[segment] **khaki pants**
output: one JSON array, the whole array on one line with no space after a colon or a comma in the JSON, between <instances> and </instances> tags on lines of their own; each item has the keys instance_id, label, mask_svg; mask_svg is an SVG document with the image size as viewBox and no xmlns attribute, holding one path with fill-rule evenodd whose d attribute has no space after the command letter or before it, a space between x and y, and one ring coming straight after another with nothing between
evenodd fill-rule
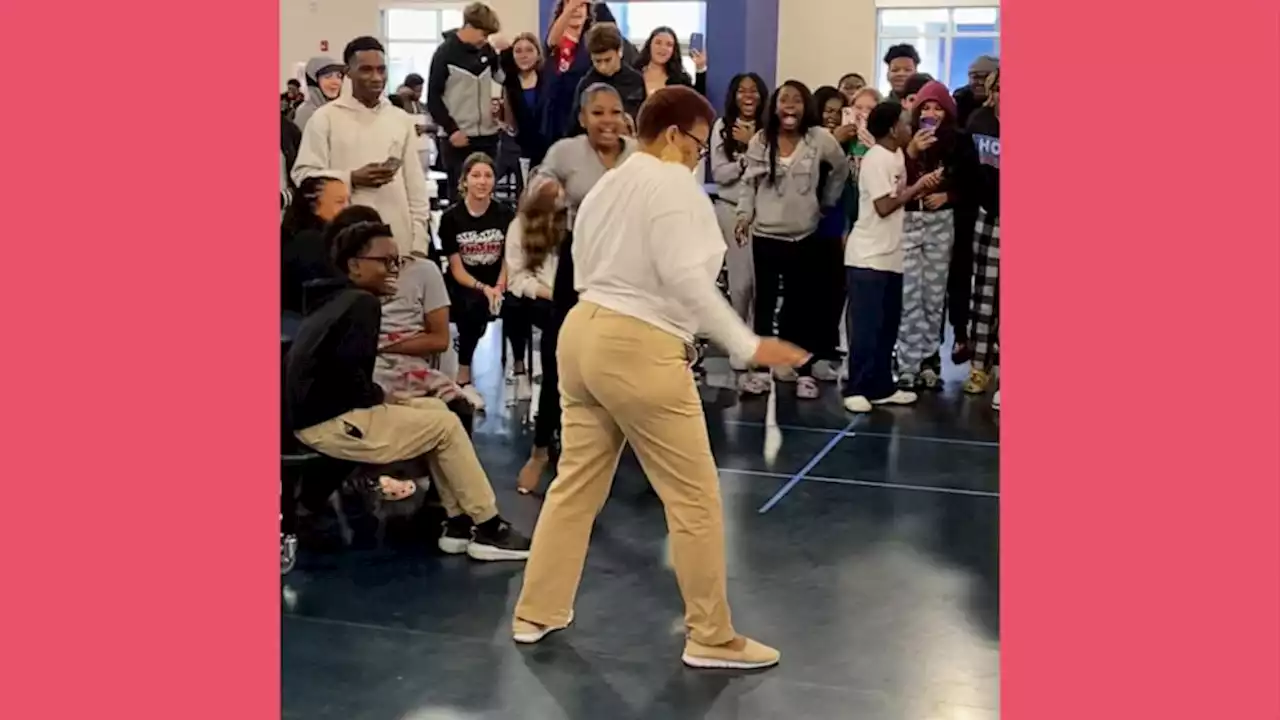
<instances>
[{"instance_id":1,"label":"khaki pants","mask_svg":"<svg viewBox=\"0 0 1280 720\"><path fill-rule=\"evenodd\" d=\"M478 524L497 516L494 493L460 420L442 401L434 398L416 398L403 405L383 405L353 410L326 422L297 432L300 441L321 454L342 460L377 465L381 465L415 459L425 454L444 509L450 518L466 513Z\"/></svg>"},{"instance_id":2,"label":"khaki pants","mask_svg":"<svg viewBox=\"0 0 1280 720\"><path fill-rule=\"evenodd\" d=\"M631 443L647 477L664 504L677 580L686 605L685 620L690 638L702 644L719 645L735 639L727 600L723 516L718 474L710 448L703 411L690 368L686 345L679 339L642 321L581 301L566 317L559 339L558 360L563 413L562 450L556 479L550 487L535 530L516 617L542 626L562 626L568 621L583 569L591 528L608 495L625 441Z\"/></svg>"}]
</instances>

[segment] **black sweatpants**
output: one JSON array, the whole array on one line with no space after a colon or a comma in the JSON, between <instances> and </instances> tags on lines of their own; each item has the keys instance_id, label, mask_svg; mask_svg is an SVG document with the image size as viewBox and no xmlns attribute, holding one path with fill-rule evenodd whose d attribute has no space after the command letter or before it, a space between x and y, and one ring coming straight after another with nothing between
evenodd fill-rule
<instances>
[{"instance_id":1,"label":"black sweatpants","mask_svg":"<svg viewBox=\"0 0 1280 720\"><path fill-rule=\"evenodd\" d=\"M977 222L977 208L965 205L957 205L954 210L955 239L948 271L946 308L947 324L951 325L957 343L968 343L973 277L973 251L975 226ZM943 334L945 338L945 328L941 328Z\"/></svg>"},{"instance_id":2,"label":"black sweatpants","mask_svg":"<svg viewBox=\"0 0 1280 720\"><path fill-rule=\"evenodd\" d=\"M801 375L810 375L813 360L838 358L839 325L844 295L843 249L840 238L814 235L794 241L758 236L752 238L756 283L754 314L754 331L762 337L774 336L775 315L777 315L777 336L812 353L814 359L798 370ZM782 298L781 311L777 311L780 282Z\"/></svg>"}]
</instances>

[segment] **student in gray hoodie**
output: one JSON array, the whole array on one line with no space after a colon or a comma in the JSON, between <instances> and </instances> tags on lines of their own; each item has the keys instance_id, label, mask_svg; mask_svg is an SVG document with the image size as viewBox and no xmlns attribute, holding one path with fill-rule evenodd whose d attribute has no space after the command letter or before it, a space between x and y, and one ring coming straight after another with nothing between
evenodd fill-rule
<instances>
[{"instance_id":1,"label":"student in gray hoodie","mask_svg":"<svg viewBox=\"0 0 1280 720\"><path fill-rule=\"evenodd\" d=\"M803 83L790 79L777 89L768 102L765 128L748 145L737 210L736 236L751 239L756 275L754 322L756 335L772 337L781 281L782 308L778 322L777 336L813 351L830 343L826 337L836 330L839 316L828 309L830 288L824 287L831 267L839 268L842 261L842 238L822 237L817 232L824 209L838 205L850 171L844 153L831 133L822 127L810 91ZM812 359L798 370L797 396L806 399L818 397ZM751 395L768 391L768 373L756 372L744 374L742 389ZM789 373L778 377L789 381Z\"/></svg>"},{"instance_id":2,"label":"student in gray hoodie","mask_svg":"<svg viewBox=\"0 0 1280 720\"><path fill-rule=\"evenodd\" d=\"M328 57L320 56L309 59L305 67L306 84L305 99L294 113L293 120L299 130L305 130L306 123L319 108L338 97L341 91L345 74L345 64Z\"/></svg>"},{"instance_id":3,"label":"student in gray hoodie","mask_svg":"<svg viewBox=\"0 0 1280 720\"><path fill-rule=\"evenodd\" d=\"M461 179L460 170L467 157L478 151L497 158L500 128L490 106L496 90L500 91L503 77L497 52L488 39L501 29L496 12L483 3L475 2L465 7L462 28L444 33L444 42L433 55L427 85L427 109L432 119L447 137L440 147L442 163L449 178L448 196L453 202L459 198L458 185Z\"/></svg>"}]
</instances>

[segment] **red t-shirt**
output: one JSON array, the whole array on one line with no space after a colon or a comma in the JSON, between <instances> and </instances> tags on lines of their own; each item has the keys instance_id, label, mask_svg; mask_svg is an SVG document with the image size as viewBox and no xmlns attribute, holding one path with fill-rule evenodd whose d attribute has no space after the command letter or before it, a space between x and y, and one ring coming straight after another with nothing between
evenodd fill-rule
<instances>
[{"instance_id":1,"label":"red t-shirt","mask_svg":"<svg viewBox=\"0 0 1280 720\"><path fill-rule=\"evenodd\" d=\"M572 65L576 53L576 49L579 43L579 39L570 37L566 32L562 36L557 47L558 67L558 72L563 73L567 71Z\"/></svg>"}]
</instances>

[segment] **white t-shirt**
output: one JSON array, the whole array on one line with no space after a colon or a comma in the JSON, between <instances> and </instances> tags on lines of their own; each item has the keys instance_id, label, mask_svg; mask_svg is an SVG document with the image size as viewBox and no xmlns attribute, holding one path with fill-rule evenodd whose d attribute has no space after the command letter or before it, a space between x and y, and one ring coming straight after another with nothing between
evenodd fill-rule
<instances>
[{"instance_id":1,"label":"white t-shirt","mask_svg":"<svg viewBox=\"0 0 1280 720\"><path fill-rule=\"evenodd\" d=\"M883 218L875 211L874 200L887 196L897 197L905 188L906 176L905 159L901 150L890 152L879 144L869 149L862 159L858 178L859 200L858 219L850 233L845 252L845 265L899 273L903 272L903 257L902 240L905 211L901 207Z\"/></svg>"},{"instance_id":2,"label":"white t-shirt","mask_svg":"<svg viewBox=\"0 0 1280 720\"><path fill-rule=\"evenodd\" d=\"M574 284L583 300L644 321L691 344L696 335L706 335L738 359L750 359L760 342L729 305L714 285L727 249L710 200L688 168L638 151L615 169L604 174L582 201L575 219L573 244Z\"/></svg>"}]
</instances>

